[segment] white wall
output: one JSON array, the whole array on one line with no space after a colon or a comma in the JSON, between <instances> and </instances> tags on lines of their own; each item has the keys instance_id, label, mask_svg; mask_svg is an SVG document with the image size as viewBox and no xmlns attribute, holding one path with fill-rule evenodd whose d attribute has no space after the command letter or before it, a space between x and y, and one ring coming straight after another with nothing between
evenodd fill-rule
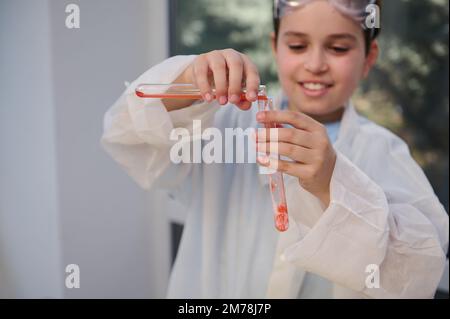
<instances>
[{"instance_id":1,"label":"white wall","mask_svg":"<svg viewBox=\"0 0 450 319\"><path fill-rule=\"evenodd\" d=\"M163 297L168 276L169 250L167 221L160 215L152 214L155 199L139 189L101 149L99 142L102 131L102 115L124 90L124 81L131 81L153 64L167 57L167 2L162 0L81 0L77 1L35 0L0 0L0 147L0 297L129 298ZM72 263L79 264L81 272L81 289L66 289L64 285L65 266ZM78 4L81 12L81 29L67 29L65 8L68 3Z\"/></svg>"},{"instance_id":2,"label":"white wall","mask_svg":"<svg viewBox=\"0 0 450 319\"><path fill-rule=\"evenodd\" d=\"M48 5L46 1L39 2L27 1L1 1L0 10L0 148L0 297L60 297L62 293L61 269L57 188L55 136L55 113L53 108L50 39L48 35L50 31Z\"/></svg>"}]
</instances>

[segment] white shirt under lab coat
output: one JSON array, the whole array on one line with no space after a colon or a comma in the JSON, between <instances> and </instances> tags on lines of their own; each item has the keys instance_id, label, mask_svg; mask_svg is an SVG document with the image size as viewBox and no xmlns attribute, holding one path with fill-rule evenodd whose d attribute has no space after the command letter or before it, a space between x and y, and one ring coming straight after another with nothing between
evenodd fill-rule
<instances>
[{"instance_id":1,"label":"white shirt under lab coat","mask_svg":"<svg viewBox=\"0 0 450 319\"><path fill-rule=\"evenodd\" d=\"M178 56L169 59L147 71L132 84L105 115L102 142L105 149L143 189L164 188L185 207L184 231L170 280L168 298L427 298L433 297L444 268L448 241L448 215L440 203L421 169L412 158L405 143L387 130L363 118L349 105L344 114L335 147L337 159L330 186L331 200L329 207L325 211L319 200L299 186L297 178L285 175L287 203L290 216L290 228L282 234L275 229L267 176L259 175L258 164L173 164L169 157L169 149L175 142L169 139L172 128L184 127L193 132L192 119L201 119L202 128L215 127L220 129L256 127L255 107L250 111L242 111L231 105L220 106L214 102L210 104L200 103L178 111L167 112L159 99L141 99L135 96L134 89L138 83L171 83L193 60L195 56ZM380 286L373 288L367 282L374 269L368 265L378 265Z\"/></svg>"}]
</instances>

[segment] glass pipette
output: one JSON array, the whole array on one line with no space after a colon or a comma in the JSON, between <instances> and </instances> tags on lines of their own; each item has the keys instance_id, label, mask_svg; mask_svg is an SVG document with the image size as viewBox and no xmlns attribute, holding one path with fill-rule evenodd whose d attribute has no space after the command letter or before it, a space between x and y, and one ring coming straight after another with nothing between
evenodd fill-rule
<instances>
[{"instance_id":1,"label":"glass pipette","mask_svg":"<svg viewBox=\"0 0 450 319\"><path fill-rule=\"evenodd\" d=\"M188 99L199 100L203 99L199 89L192 84L182 83L177 83L173 84L139 84L135 90L137 96L143 98L175 99ZM267 100L267 97L265 93L265 86L259 86L257 100ZM247 101L246 95L247 91L244 88L240 96L241 101ZM216 97L216 93L214 88L211 93L214 100Z\"/></svg>"}]
</instances>

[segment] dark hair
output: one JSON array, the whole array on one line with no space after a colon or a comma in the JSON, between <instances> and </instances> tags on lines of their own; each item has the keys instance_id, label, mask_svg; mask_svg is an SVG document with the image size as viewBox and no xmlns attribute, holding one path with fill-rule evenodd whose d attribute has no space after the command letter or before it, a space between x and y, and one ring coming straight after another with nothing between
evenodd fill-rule
<instances>
[{"instance_id":1,"label":"dark hair","mask_svg":"<svg viewBox=\"0 0 450 319\"><path fill-rule=\"evenodd\" d=\"M366 55L369 53L372 42L377 38L381 30L381 28L377 28L373 29L367 29L363 30L364 34L365 44L365 49ZM275 41L277 41L279 31L280 23L280 19L275 16L276 8L274 7L275 5L275 1L273 4L273 23L275 35ZM376 0L375 3L380 9L381 11L382 4L382 0Z\"/></svg>"}]
</instances>

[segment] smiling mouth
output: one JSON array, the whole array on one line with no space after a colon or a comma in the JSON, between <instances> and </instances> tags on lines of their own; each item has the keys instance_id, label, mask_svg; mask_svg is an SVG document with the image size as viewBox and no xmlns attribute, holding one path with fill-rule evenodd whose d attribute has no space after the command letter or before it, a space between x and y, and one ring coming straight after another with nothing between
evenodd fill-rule
<instances>
[{"instance_id":1,"label":"smiling mouth","mask_svg":"<svg viewBox=\"0 0 450 319\"><path fill-rule=\"evenodd\" d=\"M327 89L333 86L334 85L324 83L314 82L300 82L299 84L304 88L309 91L315 91L319 92Z\"/></svg>"}]
</instances>

